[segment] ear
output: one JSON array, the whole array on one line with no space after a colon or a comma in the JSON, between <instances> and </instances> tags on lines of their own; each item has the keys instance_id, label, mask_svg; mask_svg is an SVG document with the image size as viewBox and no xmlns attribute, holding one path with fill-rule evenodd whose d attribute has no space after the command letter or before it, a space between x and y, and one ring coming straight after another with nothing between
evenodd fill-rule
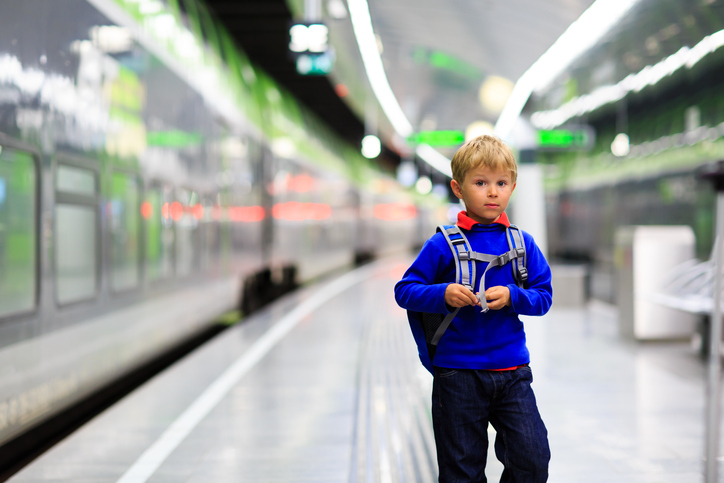
<instances>
[{"instance_id":1,"label":"ear","mask_svg":"<svg viewBox=\"0 0 724 483\"><path fill-rule=\"evenodd\" d=\"M454 179L451 182L451 187L456 197L460 199L463 199L463 195L462 190L458 182Z\"/></svg>"},{"instance_id":2,"label":"ear","mask_svg":"<svg viewBox=\"0 0 724 483\"><path fill-rule=\"evenodd\" d=\"M511 195L512 193L515 189L516 185L517 187L517 183L518 182L514 183L511 189Z\"/></svg>"}]
</instances>

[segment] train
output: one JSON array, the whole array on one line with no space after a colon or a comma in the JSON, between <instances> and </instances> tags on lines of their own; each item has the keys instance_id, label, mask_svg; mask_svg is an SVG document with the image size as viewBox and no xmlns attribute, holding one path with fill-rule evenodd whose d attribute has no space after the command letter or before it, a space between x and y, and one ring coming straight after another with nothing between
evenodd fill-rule
<instances>
[{"instance_id":1,"label":"train","mask_svg":"<svg viewBox=\"0 0 724 483\"><path fill-rule=\"evenodd\" d=\"M27 0L3 3L0 19L0 444L8 442L199 332L218 316L236 308L250 314L275 294L368 259L419 247L439 223L446 203L433 197L417 197L335 134L246 57L198 0Z\"/></svg>"}]
</instances>

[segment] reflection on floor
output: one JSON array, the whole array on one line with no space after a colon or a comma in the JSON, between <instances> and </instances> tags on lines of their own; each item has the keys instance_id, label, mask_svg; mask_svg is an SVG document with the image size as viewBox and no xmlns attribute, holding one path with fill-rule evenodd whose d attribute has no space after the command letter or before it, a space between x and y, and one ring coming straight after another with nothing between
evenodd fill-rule
<instances>
[{"instance_id":1,"label":"reflection on floor","mask_svg":"<svg viewBox=\"0 0 724 483\"><path fill-rule=\"evenodd\" d=\"M232 381L207 413L169 450L142 482L320 482L379 483L430 482L437 480L429 407L431 376L420 366L404 312L394 302L392 288L410 261L409 257L367 265L349 288L340 290L337 278L287 296L224 334L149 382L51 450L10 480L17 482L115 482L167 433L169 428L225 374L251 353L260 354L248 371ZM704 365L686 342L638 343L618 337L615 309L603 304L591 303L580 309L555 308L543 318L525 318L537 398L550 438L552 456L549 481L556 483L677 483L702 481L704 426ZM487 473L491 482L499 479L502 468L490 448ZM275 331L279 337L262 352L258 352L259 342ZM335 295L321 302L319 295L335 289ZM286 323L288 333L276 330ZM289 325L293 313L299 320Z\"/></svg>"},{"instance_id":2,"label":"reflection on floor","mask_svg":"<svg viewBox=\"0 0 724 483\"><path fill-rule=\"evenodd\" d=\"M704 365L687 341L639 343L622 339L618 334L615 308L591 302L584 310L553 310L543 319L525 319L535 379L534 386L541 411L548 428L552 454L550 481L561 482L697 482L702 480L703 464L705 377Z\"/></svg>"}]
</instances>

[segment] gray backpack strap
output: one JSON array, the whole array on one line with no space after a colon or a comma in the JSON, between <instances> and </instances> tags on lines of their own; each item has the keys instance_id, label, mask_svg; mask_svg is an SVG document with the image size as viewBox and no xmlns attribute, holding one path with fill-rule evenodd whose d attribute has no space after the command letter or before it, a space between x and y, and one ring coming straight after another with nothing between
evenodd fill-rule
<instances>
[{"instance_id":1,"label":"gray backpack strap","mask_svg":"<svg viewBox=\"0 0 724 483\"><path fill-rule=\"evenodd\" d=\"M522 253L522 256L517 257L511 264L514 279L519 287L524 288L527 286L528 277L527 268L527 258L524 241L521 230L515 225L511 224L510 227L506 228L506 236L510 250L516 250Z\"/></svg>"},{"instance_id":2,"label":"gray backpack strap","mask_svg":"<svg viewBox=\"0 0 724 483\"><path fill-rule=\"evenodd\" d=\"M454 310L454 311L447 314L441 323L434 335L430 343L432 346L437 346L440 339L447 329L461 308L459 307Z\"/></svg>"},{"instance_id":3,"label":"gray backpack strap","mask_svg":"<svg viewBox=\"0 0 724 483\"><path fill-rule=\"evenodd\" d=\"M448 227L442 225L437 227L437 231L441 232L445 238L449 246L455 262L456 278L456 282L464 286L474 292L473 284L476 278L476 269L475 262L481 254L472 251L469 242L464 234L459 227L455 225ZM459 311L459 307L447 314L436 331L430 343L435 347Z\"/></svg>"},{"instance_id":4,"label":"gray backpack strap","mask_svg":"<svg viewBox=\"0 0 724 483\"><path fill-rule=\"evenodd\" d=\"M494 257L488 264L481 277L478 298L481 304L483 314L489 310L484 294L485 292L485 275L490 268L495 267L502 266L510 262L511 264L523 258L525 254L523 249L515 248L499 256Z\"/></svg>"},{"instance_id":5,"label":"gray backpack strap","mask_svg":"<svg viewBox=\"0 0 724 483\"><path fill-rule=\"evenodd\" d=\"M461 284L473 292L473 284L476 279L476 271L475 262L470 257L471 250L469 242L467 238L457 225L446 227L441 225L437 227L437 231L441 232L445 238L449 246L455 261L456 277L456 282Z\"/></svg>"},{"instance_id":6,"label":"gray backpack strap","mask_svg":"<svg viewBox=\"0 0 724 483\"><path fill-rule=\"evenodd\" d=\"M460 260L473 260L486 263L491 262L498 257L494 255L479 253L479 252L470 251L470 252L460 254Z\"/></svg>"}]
</instances>

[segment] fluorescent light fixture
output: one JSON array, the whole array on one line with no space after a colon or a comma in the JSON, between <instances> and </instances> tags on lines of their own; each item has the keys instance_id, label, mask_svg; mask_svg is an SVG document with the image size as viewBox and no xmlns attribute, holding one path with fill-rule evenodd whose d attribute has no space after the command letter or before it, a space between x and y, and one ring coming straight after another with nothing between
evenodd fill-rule
<instances>
[{"instance_id":1,"label":"fluorescent light fixture","mask_svg":"<svg viewBox=\"0 0 724 483\"><path fill-rule=\"evenodd\" d=\"M553 110L536 112L531 117L531 121L536 128L543 129L551 129L560 125L572 118L577 117L592 111L606 104L618 101L624 97L630 92L638 92L650 85L654 85L664 78L684 67L691 68L707 55L724 46L724 29L704 38L692 48L685 46L675 53L652 66L647 66L635 74L631 74L616 84L598 88L589 94L580 96L572 99L558 108Z\"/></svg>"},{"instance_id":2,"label":"fluorescent light fixture","mask_svg":"<svg viewBox=\"0 0 724 483\"><path fill-rule=\"evenodd\" d=\"M503 138L509 137L515 123L532 92L546 87L566 68L579 56L594 45L636 4L639 0L596 0L558 39L520 78L516 83L512 93L495 126L495 134Z\"/></svg>"},{"instance_id":3,"label":"fluorescent light fixture","mask_svg":"<svg viewBox=\"0 0 724 483\"><path fill-rule=\"evenodd\" d=\"M447 176L452 178L451 161L432 147L426 144L419 144L416 149L416 154L432 167Z\"/></svg>"},{"instance_id":4,"label":"fluorescent light fixture","mask_svg":"<svg viewBox=\"0 0 724 483\"><path fill-rule=\"evenodd\" d=\"M348 6L353 27L362 58L372 89L382 108L396 132L404 138L412 134L413 130L412 126L402 110L389 84L379 52L371 21L367 0L348 0Z\"/></svg>"},{"instance_id":5,"label":"fluorescent light fixture","mask_svg":"<svg viewBox=\"0 0 724 483\"><path fill-rule=\"evenodd\" d=\"M389 84L380 55L376 37L373 30L367 0L348 0L348 7L355 35L370 84L375 95L386 116L399 136L406 138L413 133L413 127L402 110ZM419 145L416 150L417 155L431 166L447 176L451 176L450 161L444 156L428 145Z\"/></svg>"}]
</instances>

